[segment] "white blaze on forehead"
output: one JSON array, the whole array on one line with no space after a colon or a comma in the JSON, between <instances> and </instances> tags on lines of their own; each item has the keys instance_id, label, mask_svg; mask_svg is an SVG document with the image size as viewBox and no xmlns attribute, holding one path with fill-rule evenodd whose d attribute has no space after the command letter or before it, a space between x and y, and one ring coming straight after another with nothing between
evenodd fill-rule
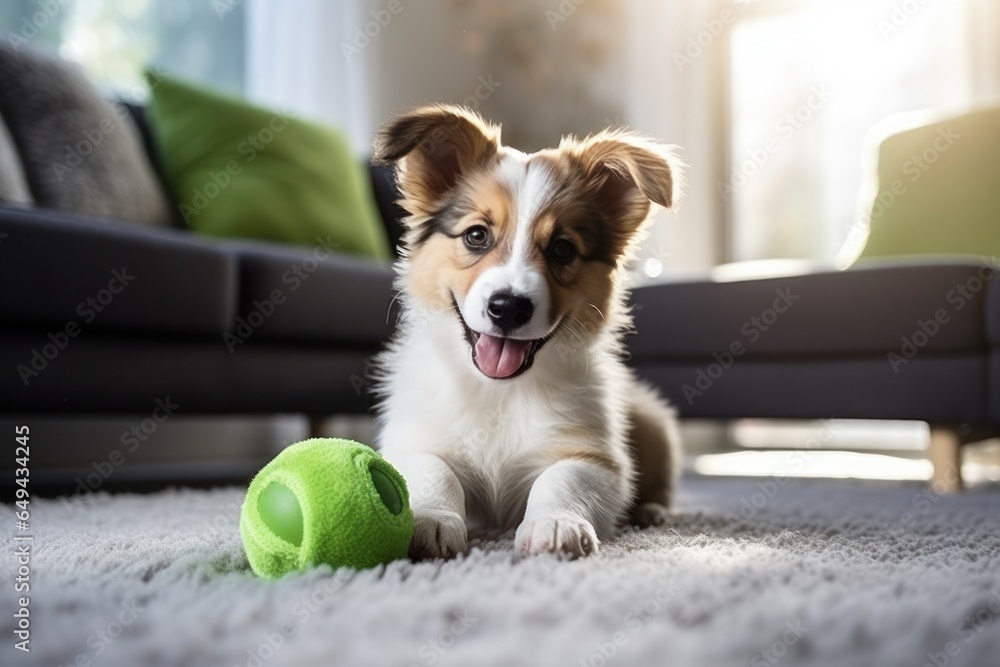
<instances>
[{"instance_id":1,"label":"white blaze on forehead","mask_svg":"<svg viewBox=\"0 0 1000 667\"><path fill-rule=\"evenodd\" d=\"M556 184L550 169L543 163L529 161L529 156L519 151L509 149L498 165L500 178L509 187L516 204L517 218L515 225L510 263L523 267L530 253L532 241L532 225L556 191Z\"/></svg>"},{"instance_id":2,"label":"white blaze on forehead","mask_svg":"<svg viewBox=\"0 0 1000 667\"><path fill-rule=\"evenodd\" d=\"M486 312L491 296L500 293L510 293L531 299L534 308L533 317L515 333L518 338L539 338L547 335L549 326L549 311L551 300L545 275L528 261L533 246L532 225L556 191L556 182L546 165L528 161L528 155L512 149L507 149L497 167L497 177L509 188L517 213L517 218L514 222L511 254L504 264L488 268L474 283L461 307L466 323L480 333L494 333L494 327Z\"/></svg>"}]
</instances>

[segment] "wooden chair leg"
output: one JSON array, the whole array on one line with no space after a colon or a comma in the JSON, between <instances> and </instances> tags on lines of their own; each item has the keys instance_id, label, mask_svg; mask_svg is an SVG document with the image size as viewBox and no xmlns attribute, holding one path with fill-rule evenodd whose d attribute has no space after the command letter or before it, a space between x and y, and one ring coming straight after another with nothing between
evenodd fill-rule
<instances>
[{"instance_id":1,"label":"wooden chair leg","mask_svg":"<svg viewBox=\"0 0 1000 667\"><path fill-rule=\"evenodd\" d=\"M928 455L933 467L931 485L934 492L941 494L953 493L963 490L961 467L961 447L964 441L957 428L949 426L932 425L928 450Z\"/></svg>"}]
</instances>

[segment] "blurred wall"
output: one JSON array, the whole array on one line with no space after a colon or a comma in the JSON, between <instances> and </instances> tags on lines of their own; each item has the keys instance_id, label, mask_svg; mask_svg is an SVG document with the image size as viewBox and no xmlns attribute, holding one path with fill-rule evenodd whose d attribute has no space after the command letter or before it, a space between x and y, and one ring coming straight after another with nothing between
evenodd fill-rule
<instances>
[{"instance_id":1,"label":"blurred wall","mask_svg":"<svg viewBox=\"0 0 1000 667\"><path fill-rule=\"evenodd\" d=\"M589 0L578 6L570 0L561 3L532 0L436 0L428 2L401 0L402 9L372 42L370 59L373 112L381 119L402 108L430 101L448 101L475 107L487 118L504 125L504 141L523 150L531 151L556 144L561 135L569 133L585 134L622 122L624 94L624 10L615 0ZM387 0L366 0L370 12L386 9Z\"/></svg>"},{"instance_id":2,"label":"blurred wall","mask_svg":"<svg viewBox=\"0 0 1000 667\"><path fill-rule=\"evenodd\" d=\"M717 263L721 215L712 186L716 162L712 108L705 108L713 79L708 56L679 72L672 54L703 27L700 23L711 14L714 3L692 3L679 0L431 0L365 0L365 21L382 20L362 51L367 71L372 120L381 123L401 109L432 101L465 104L477 108L488 119L502 124L504 142L527 152L555 145L564 134L586 135L612 125L626 125L665 142L680 144L689 175L685 201L677 212L659 213L637 263L636 280L650 279L641 269L648 258L663 264L665 275L710 267Z\"/></svg>"}]
</instances>

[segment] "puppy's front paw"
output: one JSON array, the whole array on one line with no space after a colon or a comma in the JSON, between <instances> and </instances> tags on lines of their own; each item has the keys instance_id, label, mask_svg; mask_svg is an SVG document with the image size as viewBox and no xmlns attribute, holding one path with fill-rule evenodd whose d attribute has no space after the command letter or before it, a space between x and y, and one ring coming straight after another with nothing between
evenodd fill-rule
<instances>
[{"instance_id":1,"label":"puppy's front paw","mask_svg":"<svg viewBox=\"0 0 1000 667\"><path fill-rule=\"evenodd\" d=\"M436 558L451 558L467 549L467 529L464 519L458 513L450 511L440 511L426 512L416 511L414 518L414 531L410 545L410 555L415 559Z\"/></svg>"},{"instance_id":2,"label":"puppy's front paw","mask_svg":"<svg viewBox=\"0 0 1000 667\"><path fill-rule=\"evenodd\" d=\"M597 553L599 542L594 527L586 520L573 514L555 514L536 518L526 518L515 532L515 550L520 555L533 555L543 553L553 553L566 554L574 558Z\"/></svg>"}]
</instances>

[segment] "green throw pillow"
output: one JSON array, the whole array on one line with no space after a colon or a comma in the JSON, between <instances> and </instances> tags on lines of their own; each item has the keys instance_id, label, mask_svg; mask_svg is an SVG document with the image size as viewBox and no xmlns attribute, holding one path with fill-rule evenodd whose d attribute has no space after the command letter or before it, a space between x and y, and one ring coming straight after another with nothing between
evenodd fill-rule
<instances>
[{"instance_id":1,"label":"green throw pillow","mask_svg":"<svg viewBox=\"0 0 1000 667\"><path fill-rule=\"evenodd\" d=\"M867 259L906 255L967 255L978 257L1000 255L1000 188L997 183L997 174L1000 169L1000 107L978 109L963 115L897 132L883 140L878 149L878 186L871 210L869 235L860 259Z\"/></svg>"},{"instance_id":2,"label":"green throw pillow","mask_svg":"<svg viewBox=\"0 0 1000 667\"><path fill-rule=\"evenodd\" d=\"M390 254L386 234L375 207L370 184L360 164L354 160L345 138L334 130L262 108L151 72L146 75L152 89L148 115L168 177L179 205L181 216L192 230L209 235L256 238L312 245L333 243L341 252L387 260Z\"/></svg>"}]
</instances>

